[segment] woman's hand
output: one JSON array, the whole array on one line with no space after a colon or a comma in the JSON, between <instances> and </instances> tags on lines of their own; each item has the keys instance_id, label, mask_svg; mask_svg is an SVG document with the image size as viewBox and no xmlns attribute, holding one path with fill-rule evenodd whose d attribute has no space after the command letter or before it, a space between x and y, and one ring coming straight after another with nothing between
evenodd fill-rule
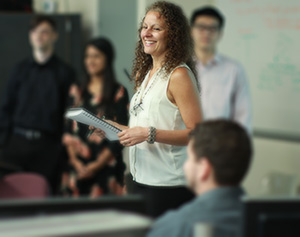
<instances>
[{"instance_id":1,"label":"woman's hand","mask_svg":"<svg viewBox=\"0 0 300 237\"><path fill-rule=\"evenodd\" d=\"M80 142L77 146L77 150L76 148L77 154L78 154L82 157L86 159L90 159L91 155L91 152L89 147L84 143Z\"/></svg>"},{"instance_id":2,"label":"woman's hand","mask_svg":"<svg viewBox=\"0 0 300 237\"><path fill-rule=\"evenodd\" d=\"M90 163L86 165L83 167L84 168L79 171L81 172L78 172L78 179L88 179L94 176L96 172L94 168L92 163Z\"/></svg>"},{"instance_id":3,"label":"woman's hand","mask_svg":"<svg viewBox=\"0 0 300 237\"><path fill-rule=\"evenodd\" d=\"M83 163L80 161L76 159L76 160L73 161L72 164L78 174L82 173L83 171L84 173L84 167L85 167Z\"/></svg>"},{"instance_id":4,"label":"woman's hand","mask_svg":"<svg viewBox=\"0 0 300 237\"><path fill-rule=\"evenodd\" d=\"M69 145L73 145L74 140L73 136L67 133L65 133L64 135L63 133L62 142L63 144L67 146Z\"/></svg>"},{"instance_id":5,"label":"woman's hand","mask_svg":"<svg viewBox=\"0 0 300 237\"><path fill-rule=\"evenodd\" d=\"M105 138L105 132L102 130L98 128L92 127L94 126L89 126L90 131L91 130L94 130L94 133L92 134L95 134L103 139ZM112 125L121 130L128 129L128 126L121 125L113 121L109 120L104 120L108 123Z\"/></svg>"},{"instance_id":6,"label":"woman's hand","mask_svg":"<svg viewBox=\"0 0 300 237\"><path fill-rule=\"evenodd\" d=\"M68 134L64 134L63 137L63 144L67 146L72 146L73 149L75 153L80 155L85 158L88 159L90 158L91 154L89 147L84 143L77 137Z\"/></svg>"},{"instance_id":7,"label":"woman's hand","mask_svg":"<svg viewBox=\"0 0 300 237\"><path fill-rule=\"evenodd\" d=\"M103 140L103 138L94 133L92 133L88 138L87 137L88 141L96 144L100 144Z\"/></svg>"},{"instance_id":8,"label":"woman's hand","mask_svg":"<svg viewBox=\"0 0 300 237\"><path fill-rule=\"evenodd\" d=\"M105 132L102 130L98 128L92 127L94 126L89 126L89 130L94 130L92 135L90 136L95 135L99 136L102 140L103 139L105 138Z\"/></svg>"},{"instance_id":9,"label":"woman's hand","mask_svg":"<svg viewBox=\"0 0 300 237\"><path fill-rule=\"evenodd\" d=\"M139 127L135 127L131 128L128 128L117 134L120 140L120 143L125 146L132 146L138 144L142 142L147 141L148 138L149 128Z\"/></svg>"}]
</instances>

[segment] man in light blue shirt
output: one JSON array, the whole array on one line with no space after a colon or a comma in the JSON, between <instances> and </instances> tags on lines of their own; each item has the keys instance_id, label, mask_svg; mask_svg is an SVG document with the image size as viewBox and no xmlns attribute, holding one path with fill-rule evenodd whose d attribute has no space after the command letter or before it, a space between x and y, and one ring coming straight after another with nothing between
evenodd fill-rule
<instances>
[{"instance_id":1,"label":"man in light blue shirt","mask_svg":"<svg viewBox=\"0 0 300 237\"><path fill-rule=\"evenodd\" d=\"M241 220L242 210L240 198L244 193L240 185L247 172L250 162L252 154L252 148L250 139L246 131L237 123L224 119L207 121L197 125L190 135L190 141L188 145L188 158L184 165L185 174L189 187L194 191L197 196L194 200L184 205L177 210L168 212L156 221L149 232L148 237L164 237L168 236L177 237L188 237L193 236L195 225L199 223L206 223L212 227L214 237L231 237L240 236L241 232Z\"/></svg>"},{"instance_id":2,"label":"man in light blue shirt","mask_svg":"<svg viewBox=\"0 0 300 237\"><path fill-rule=\"evenodd\" d=\"M221 39L225 20L221 13L216 9L211 7L204 7L194 11L191 18L191 32L194 42L196 59L196 68L198 75L198 79L201 90L201 100L204 120L218 118L224 118L238 122L246 128L250 135L252 131L252 117L249 88L245 72L242 66L237 62L223 55L217 54L217 45L220 40Z\"/></svg>"}]
</instances>

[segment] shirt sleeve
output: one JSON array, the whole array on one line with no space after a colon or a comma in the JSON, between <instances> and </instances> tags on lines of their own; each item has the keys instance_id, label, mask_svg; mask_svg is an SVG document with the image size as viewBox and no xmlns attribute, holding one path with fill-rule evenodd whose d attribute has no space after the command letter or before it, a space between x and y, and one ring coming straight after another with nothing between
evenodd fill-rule
<instances>
[{"instance_id":1,"label":"shirt sleeve","mask_svg":"<svg viewBox=\"0 0 300 237\"><path fill-rule=\"evenodd\" d=\"M18 88L18 83L17 76L20 71L21 66L20 64L16 66L15 66L9 79L8 80L4 90L2 90L2 98L0 104L0 147L3 147L6 143L8 139L11 132L12 126L12 118L15 107L16 101L16 95Z\"/></svg>"},{"instance_id":2,"label":"shirt sleeve","mask_svg":"<svg viewBox=\"0 0 300 237\"><path fill-rule=\"evenodd\" d=\"M179 213L175 211L169 211L169 212L158 219L153 225L147 235L147 237L164 237L168 236L177 237L192 237L192 231L190 227L190 224L185 221L183 216Z\"/></svg>"},{"instance_id":3,"label":"shirt sleeve","mask_svg":"<svg viewBox=\"0 0 300 237\"><path fill-rule=\"evenodd\" d=\"M238 69L235 84L235 91L233 101L233 119L245 127L249 134L252 134L252 115L251 100L250 91L247 79L246 74L242 66L240 65Z\"/></svg>"}]
</instances>

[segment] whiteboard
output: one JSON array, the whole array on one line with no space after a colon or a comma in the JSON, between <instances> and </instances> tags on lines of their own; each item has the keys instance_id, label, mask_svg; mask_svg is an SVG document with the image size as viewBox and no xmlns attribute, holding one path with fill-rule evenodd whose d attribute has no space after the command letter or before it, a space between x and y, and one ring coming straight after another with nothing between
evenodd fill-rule
<instances>
[{"instance_id":1,"label":"whiteboard","mask_svg":"<svg viewBox=\"0 0 300 237\"><path fill-rule=\"evenodd\" d=\"M296 136L300 139L300 0L216 0L215 4L224 14L226 19L224 33L219 46L219 51L241 62L245 68L249 81L251 90L253 109L253 125L255 131L265 131L268 133Z\"/></svg>"}]
</instances>

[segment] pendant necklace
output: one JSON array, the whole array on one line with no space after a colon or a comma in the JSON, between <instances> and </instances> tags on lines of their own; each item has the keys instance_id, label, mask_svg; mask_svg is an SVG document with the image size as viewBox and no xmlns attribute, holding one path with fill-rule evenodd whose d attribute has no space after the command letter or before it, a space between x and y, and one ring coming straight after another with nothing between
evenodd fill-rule
<instances>
[{"instance_id":1,"label":"pendant necklace","mask_svg":"<svg viewBox=\"0 0 300 237\"><path fill-rule=\"evenodd\" d=\"M143 105L143 101L145 97L150 90L153 86L155 83L157 79L159 74L160 74L161 68L159 68L152 76L152 77L148 83L146 89L143 85L142 83L141 87L138 90L134 101L134 105L132 109L133 110L132 113L136 116L137 116L138 110L144 110L142 106ZM137 104L138 98L140 95L140 99L138 103ZM150 71L149 74L147 75L150 75Z\"/></svg>"}]
</instances>

